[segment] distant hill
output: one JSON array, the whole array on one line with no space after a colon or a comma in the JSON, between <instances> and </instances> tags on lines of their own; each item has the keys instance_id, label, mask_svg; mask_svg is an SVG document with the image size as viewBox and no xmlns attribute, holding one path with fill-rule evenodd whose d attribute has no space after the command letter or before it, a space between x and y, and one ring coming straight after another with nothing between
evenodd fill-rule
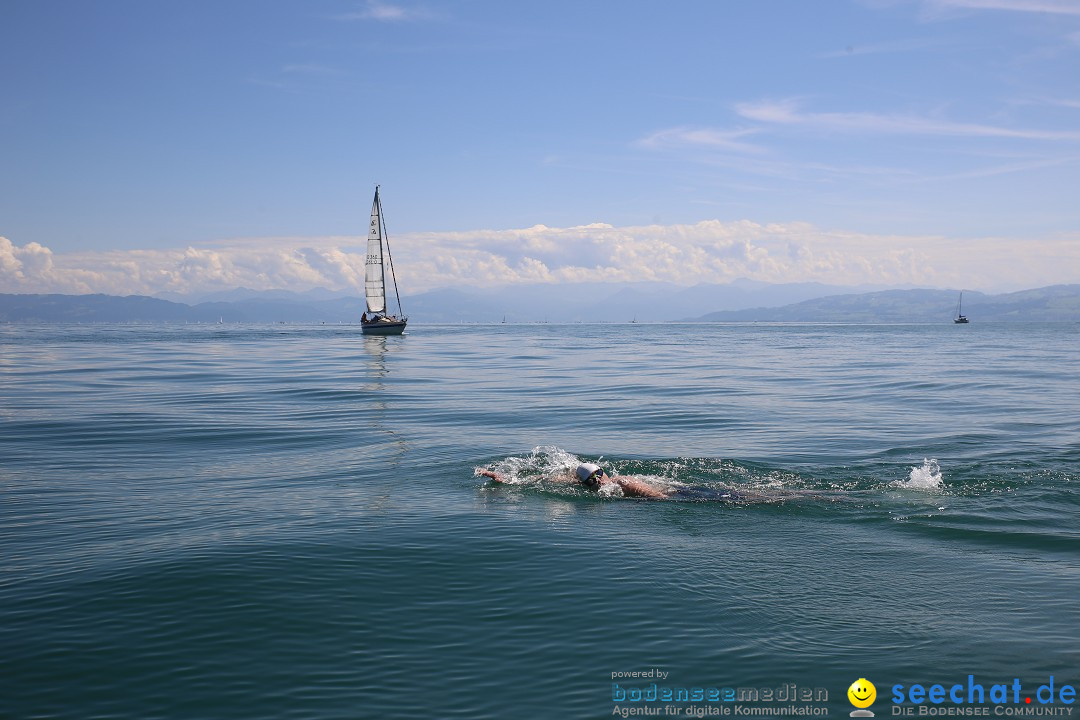
<instances>
[{"instance_id":1,"label":"distant hill","mask_svg":"<svg viewBox=\"0 0 1080 720\"><path fill-rule=\"evenodd\" d=\"M0 298L0 320L11 322L183 322L195 320L196 316L190 306L144 296L119 297L100 294L88 295L22 295L2 294Z\"/></svg>"},{"instance_id":2,"label":"distant hill","mask_svg":"<svg viewBox=\"0 0 1080 720\"><path fill-rule=\"evenodd\" d=\"M735 309L780 305L853 290L849 288L812 283L776 284L740 280L727 284L704 284L688 288L665 283L583 283L437 290L402 298L407 314L417 323L499 323L504 317L510 322L593 322L666 321L711 309ZM364 309L363 299L321 289L298 293L283 290L261 291L241 288L189 297L164 293L162 297L89 295L0 295L0 322L190 322L319 323L357 322Z\"/></svg>"},{"instance_id":3,"label":"distant hill","mask_svg":"<svg viewBox=\"0 0 1080 720\"><path fill-rule=\"evenodd\" d=\"M878 287L853 288L815 283L775 284L739 280L725 284L702 284L690 287L654 282L536 284L486 288L445 289L403 298L408 314L421 322L442 323L471 322L498 322L505 317L508 322L629 322L635 319L640 322L661 322L699 314L707 310L730 310L784 305L809 299L846 292L883 289Z\"/></svg>"},{"instance_id":4,"label":"distant hill","mask_svg":"<svg viewBox=\"0 0 1080 720\"><path fill-rule=\"evenodd\" d=\"M358 322L365 302L359 298L339 298L332 300L251 299L228 302L208 302L191 305L143 296L75 295L22 295L0 294L0 322L47 322L123 323L132 322L167 323L214 323L218 322L277 323Z\"/></svg>"},{"instance_id":5,"label":"distant hill","mask_svg":"<svg viewBox=\"0 0 1080 720\"><path fill-rule=\"evenodd\" d=\"M918 289L854 293L847 289L815 284L773 285L740 281L725 285L702 285L686 288L657 283L539 285L475 290L439 290L403 298L407 313L414 322L423 324L512 322L652 322L676 320L726 322L854 322L859 323L948 322L954 314L958 291ZM362 297L326 298L330 291L304 294L240 290L217 294L218 299L192 304L142 296L76 295L0 295L0 322L201 323L357 323L365 307ZM1064 285L999 295L964 292L964 312L973 322L1042 321L1080 322L1080 285ZM696 314L708 307L724 309L703 315Z\"/></svg>"},{"instance_id":6,"label":"distant hill","mask_svg":"<svg viewBox=\"0 0 1080 720\"><path fill-rule=\"evenodd\" d=\"M694 318L698 321L725 322L774 322L917 323L948 322L955 314L958 291L922 290L894 290L870 293L837 295L813 299L781 307L720 311ZM1080 322L1080 285L1061 285L998 295L987 295L976 292L965 292L963 310L972 322Z\"/></svg>"}]
</instances>

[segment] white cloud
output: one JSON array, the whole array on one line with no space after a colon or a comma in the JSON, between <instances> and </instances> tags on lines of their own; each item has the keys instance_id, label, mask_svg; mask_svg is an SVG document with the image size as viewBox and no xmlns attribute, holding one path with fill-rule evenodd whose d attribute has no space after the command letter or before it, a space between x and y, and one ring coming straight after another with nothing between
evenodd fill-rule
<instances>
[{"instance_id":1,"label":"white cloud","mask_svg":"<svg viewBox=\"0 0 1080 720\"><path fill-rule=\"evenodd\" d=\"M1080 233L1021 241L1011 238L949 238L938 236L903 236L827 231L805 223L761 224L746 220L728 223L712 220L689 225L615 227L604 224L566 228L538 226L530 229L404 236L396 243L400 281L412 292L442 285L486 286L531 282L632 281L655 280L687 285L729 281L742 277L769 282L798 282L908 284L1009 289L1080 281Z\"/></svg>"},{"instance_id":2,"label":"white cloud","mask_svg":"<svg viewBox=\"0 0 1080 720\"><path fill-rule=\"evenodd\" d=\"M310 244L305 240L277 239L267 241L227 243L217 247L189 247L183 250L150 250L83 252L55 255L49 249L32 242L21 248L0 236L0 292L35 293L53 292L78 294L96 292L115 294L201 293L238 287L261 289L283 288L300 290L318 287L356 291L362 286L364 259L363 253L347 253L332 245L334 239L319 239Z\"/></svg>"},{"instance_id":3,"label":"white cloud","mask_svg":"<svg viewBox=\"0 0 1080 720\"><path fill-rule=\"evenodd\" d=\"M802 111L797 100L746 102L736 104L736 113L745 118L775 125L796 126L828 131L860 132L878 134L936 136L954 136L974 138L1006 138L1048 141L1080 141L1080 132L1010 128L972 123L962 123L910 115L886 115L871 113L818 113Z\"/></svg>"},{"instance_id":4,"label":"white cloud","mask_svg":"<svg viewBox=\"0 0 1080 720\"><path fill-rule=\"evenodd\" d=\"M8 238L0 236L0 289L4 289L8 292L33 292L40 293L57 292L60 287L80 287L80 276L63 277L54 267L52 250L33 241L22 247L15 246Z\"/></svg>"},{"instance_id":5,"label":"white cloud","mask_svg":"<svg viewBox=\"0 0 1080 720\"><path fill-rule=\"evenodd\" d=\"M694 224L622 227L600 224L563 228L542 226L520 229L402 235L395 240L395 267L404 293L412 294L444 286L484 287L532 283L663 281L684 285L725 282L744 277L767 282L956 286L988 290L1006 290L1080 281L1080 232L1022 240L1004 237L962 238L886 235L826 230L804 223L764 224L749 221L723 222L712 220ZM56 254L35 242L19 247L0 237L0 292L32 293L197 294L234 288L307 290L319 286L359 296L363 282L364 258L361 238L271 238L228 241L214 247Z\"/></svg>"}]
</instances>

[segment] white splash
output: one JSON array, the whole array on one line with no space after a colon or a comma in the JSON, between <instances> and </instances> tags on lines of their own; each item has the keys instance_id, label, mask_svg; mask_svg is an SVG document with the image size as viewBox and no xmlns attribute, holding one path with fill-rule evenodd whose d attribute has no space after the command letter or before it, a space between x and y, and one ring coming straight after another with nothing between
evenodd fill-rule
<instances>
[{"instance_id":1,"label":"white splash","mask_svg":"<svg viewBox=\"0 0 1080 720\"><path fill-rule=\"evenodd\" d=\"M615 483L605 483L596 490L601 497L623 497L624 494L620 486Z\"/></svg>"},{"instance_id":2,"label":"white splash","mask_svg":"<svg viewBox=\"0 0 1080 720\"><path fill-rule=\"evenodd\" d=\"M508 457L491 465L491 469L505 476L507 484L528 484L570 475L579 463L579 459L574 455L554 446L537 446L527 457Z\"/></svg>"},{"instance_id":3,"label":"white splash","mask_svg":"<svg viewBox=\"0 0 1080 720\"><path fill-rule=\"evenodd\" d=\"M943 479L940 467L936 459L924 459L923 465L919 467L913 467L910 472L909 477L906 481L898 481L897 486L910 489L920 489L924 490L939 489L944 487Z\"/></svg>"}]
</instances>

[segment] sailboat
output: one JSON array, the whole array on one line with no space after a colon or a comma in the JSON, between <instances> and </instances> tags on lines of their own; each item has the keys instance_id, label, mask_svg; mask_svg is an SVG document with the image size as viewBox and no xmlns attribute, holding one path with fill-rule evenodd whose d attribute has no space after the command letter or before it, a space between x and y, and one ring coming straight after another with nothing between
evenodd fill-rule
<instances>
[{"instance_id":1,"label":"sailboat","mask_svg":"<svg viewBox=\"0 0 1080 720\"><path fill-rule=\"evenodd\" d=\"M406 326L407 318L402 313L400 300L381 204L378 185L375 194L372 208L365 268L365 291L367 310L361 317L362 334L367 335L401 335ZM385 261L389 266L398 307L398 316L387 314L385 272L383 247L385 242Z\"/></svg>"},{"instance_id":2,"label":"sailboat","mask_svg":"<svg viewBox=\"0 0 1080 720\"><path fill-rule=\"evenodd\" d=\"M965 324L969 323L968 318L962 314L962 297L963 291L961 291L960 296L958 302L957 311L957 315L953 322L956 324Z\"/></svg>"}]
</instances>

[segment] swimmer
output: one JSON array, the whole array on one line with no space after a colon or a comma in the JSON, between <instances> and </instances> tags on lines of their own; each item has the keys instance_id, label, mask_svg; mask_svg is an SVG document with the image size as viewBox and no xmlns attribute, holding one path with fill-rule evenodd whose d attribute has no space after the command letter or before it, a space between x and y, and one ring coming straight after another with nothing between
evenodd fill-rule
<instances>
[{"instance_id":1,"label":"swimmer","mask_svg":"<svg viewBox=\"0 0 1080 720\"><path fill-rule=\"evenodd\" d=\"M660 487L640 479L628 476L610 477L599 465L592 463L580 463L574 472L547 479L556 482L579 482L587 488L599 491L603 488L620 487L623 496L653 499L668 499L676 501L708 501L731 502L742 504L775 503L796 499L829 499L813 491L789 490L777 490L765 492L744 489L679 486L671 489ZM476 468L473 474L489 478L498 483L510 482L506 476L490 469Z\"/></svg>"},{"instance_id":2,"label":"swimmer","mask_svg":"<svg viewBox=\"0 0 1080 720\"><path fill-rule=\"evenodd\" d=\"M610 486L618 486L622 491L623 495L630 497L639 497L655 499L667 499L671 493L638 479L630 477L624 477L612 478L598 465L591 463L582 463L577 468L574 475L568 475L555 478L558 482L579 482L590 489L595 490ZM502 483L508 482L506 477L494 471L483 469L476 469L476 475L487 477L497 482Z\"/></svg>"}]
</instances>

